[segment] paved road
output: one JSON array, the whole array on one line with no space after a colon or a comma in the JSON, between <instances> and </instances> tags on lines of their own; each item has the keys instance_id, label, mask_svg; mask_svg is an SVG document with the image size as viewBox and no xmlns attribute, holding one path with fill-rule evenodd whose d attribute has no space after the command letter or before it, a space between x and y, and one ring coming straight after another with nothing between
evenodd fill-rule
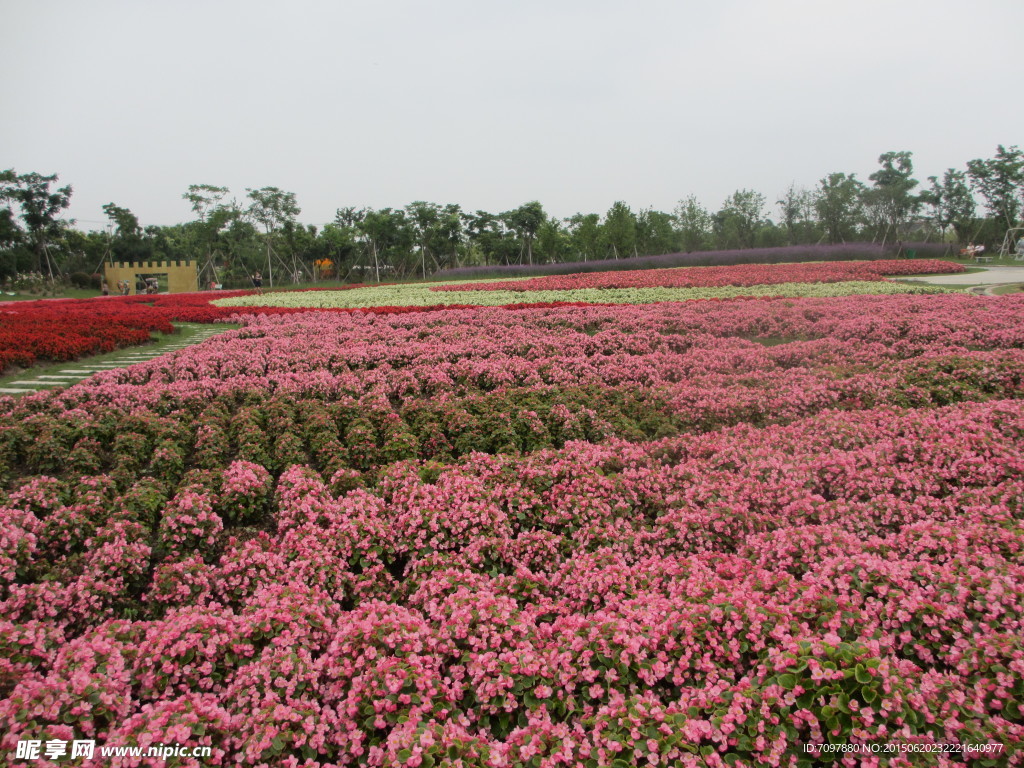
<instances>
[{"instance_id":1,"label":"paved road","mask_svg":"<svg viewBox=\"0 0 1024 768\"><path fill-rule=\"evenodd\" d=\"M986 271L966 274L934 275L911 278L915 281L941 285L993 285L1024 282L1024 265L1020 266L1008 266L982 267Z\"/></svg>"}]
</instances>

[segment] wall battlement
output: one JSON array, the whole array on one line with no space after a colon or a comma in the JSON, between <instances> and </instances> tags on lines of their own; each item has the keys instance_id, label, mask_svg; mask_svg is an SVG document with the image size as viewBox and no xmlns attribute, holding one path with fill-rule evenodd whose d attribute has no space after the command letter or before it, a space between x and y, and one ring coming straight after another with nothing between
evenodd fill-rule
<instances>
[{"instance_id":1,"label":"wall battlement","mask_svg":"<svg viewBox=\"0 0 1024 768\"><path fill-rule=\"evenodd\" d=\"M116 286L119 281L128 280L131 295L144 292L136 290L136 284L147 277L158 277L162 289L165 285L168 293L198 292L198 272L195 260L173 260L167 261L109 262L104 265L105 278L112 294L117 292Z\"/></svg>"},{"instance_id":2,"label":"wall battlement","mask_svg":"<svg viewBox=\"0 0 1024 768\"><path fill-rule=\"evenodd\" d=\"M195 268L195 262L192 260L173 260L171 261L150 261L128 262L110 262L105 266L120 269L165 269L173 267Z\"/></svg>"}]
</instances>

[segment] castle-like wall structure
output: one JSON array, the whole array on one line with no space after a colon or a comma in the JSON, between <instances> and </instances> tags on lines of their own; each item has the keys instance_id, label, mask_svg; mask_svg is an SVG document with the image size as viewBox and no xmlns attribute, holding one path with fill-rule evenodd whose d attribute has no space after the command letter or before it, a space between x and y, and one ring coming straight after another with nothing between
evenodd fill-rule
<instances>
[{"instance_id":1,"label":"castle-like wall structure","mask_svg":"<svg viewBox=\"0 0 1024 768\"><path fill-rule=\"evenodd\" d=\"M192 260L175 261L109 262L104 265L105 278L112 294L116 294L118 281L127 280L130 287L130 294L145 293L136 289L137 282L146 278L155 276L160 279L161 289L165 285L169 293L195 292L199 290L197 264Z\"/></svg>"}]
</instances>

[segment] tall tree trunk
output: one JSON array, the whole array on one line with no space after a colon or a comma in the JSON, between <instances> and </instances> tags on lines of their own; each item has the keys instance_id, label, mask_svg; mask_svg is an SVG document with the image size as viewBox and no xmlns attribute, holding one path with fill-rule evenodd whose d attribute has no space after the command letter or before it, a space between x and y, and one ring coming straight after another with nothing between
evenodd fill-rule
<instances>
[{"instance_id":1,"label":"tall tree trunk","mask_svg":"<svg viewBox=\"0 0 1024 768\"><path fill-rule=\"evenodd\" d=\"M44 267L45 245L41 236L36 239L35 246L35 271L42 275L45 271Z\"/></svg>"},{"instance_id":2,"label":"tall tree trunk","mask_svg":"<svg viewBox=\"0 0 1024 768\"><path fill-rule=\"evenodd\" d=\"M268 231L267 244L267 260L269 283L270 288L273 288L273 268L271 256L271 246Z\"/></svg>"}]
</instances>

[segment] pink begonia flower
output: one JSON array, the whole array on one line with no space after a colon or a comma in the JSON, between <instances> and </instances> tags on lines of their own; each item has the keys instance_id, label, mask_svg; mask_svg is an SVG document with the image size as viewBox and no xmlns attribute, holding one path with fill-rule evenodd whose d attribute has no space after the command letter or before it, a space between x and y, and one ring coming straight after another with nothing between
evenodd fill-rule
<instances>
[{"instance_id":1,"label":"pink begonia flower","mask_svg":"<svg viewBox=\"0 0 1024 768\"><path fill-rule=\"evenodd\" d=\"M4 750L37 733L216 745L215 763L308 765L441 763L453 748L467 765L506 765L538 757L546 765L619 760L688 765L677 738L756 765L784 765L830 730L827 707L852 712L845 740L963 740L979 732L1008 744L1020 738L1012 687L1024 672L1024 541L1019 533L1024 329L1021 298L953 295L728 301L643 306L447 311L409 315L300 314L245 318L245 328L167 358L92 378L62 392L6 404L0 419L0 451L16 451L20 463L0 507L0 670ZM117 425L151 443L153 459L91 444ZM99 467L53 478L31 468L73 453ZM150 481L165 495L147 500Z\"/></svg>"}]
</instances>

